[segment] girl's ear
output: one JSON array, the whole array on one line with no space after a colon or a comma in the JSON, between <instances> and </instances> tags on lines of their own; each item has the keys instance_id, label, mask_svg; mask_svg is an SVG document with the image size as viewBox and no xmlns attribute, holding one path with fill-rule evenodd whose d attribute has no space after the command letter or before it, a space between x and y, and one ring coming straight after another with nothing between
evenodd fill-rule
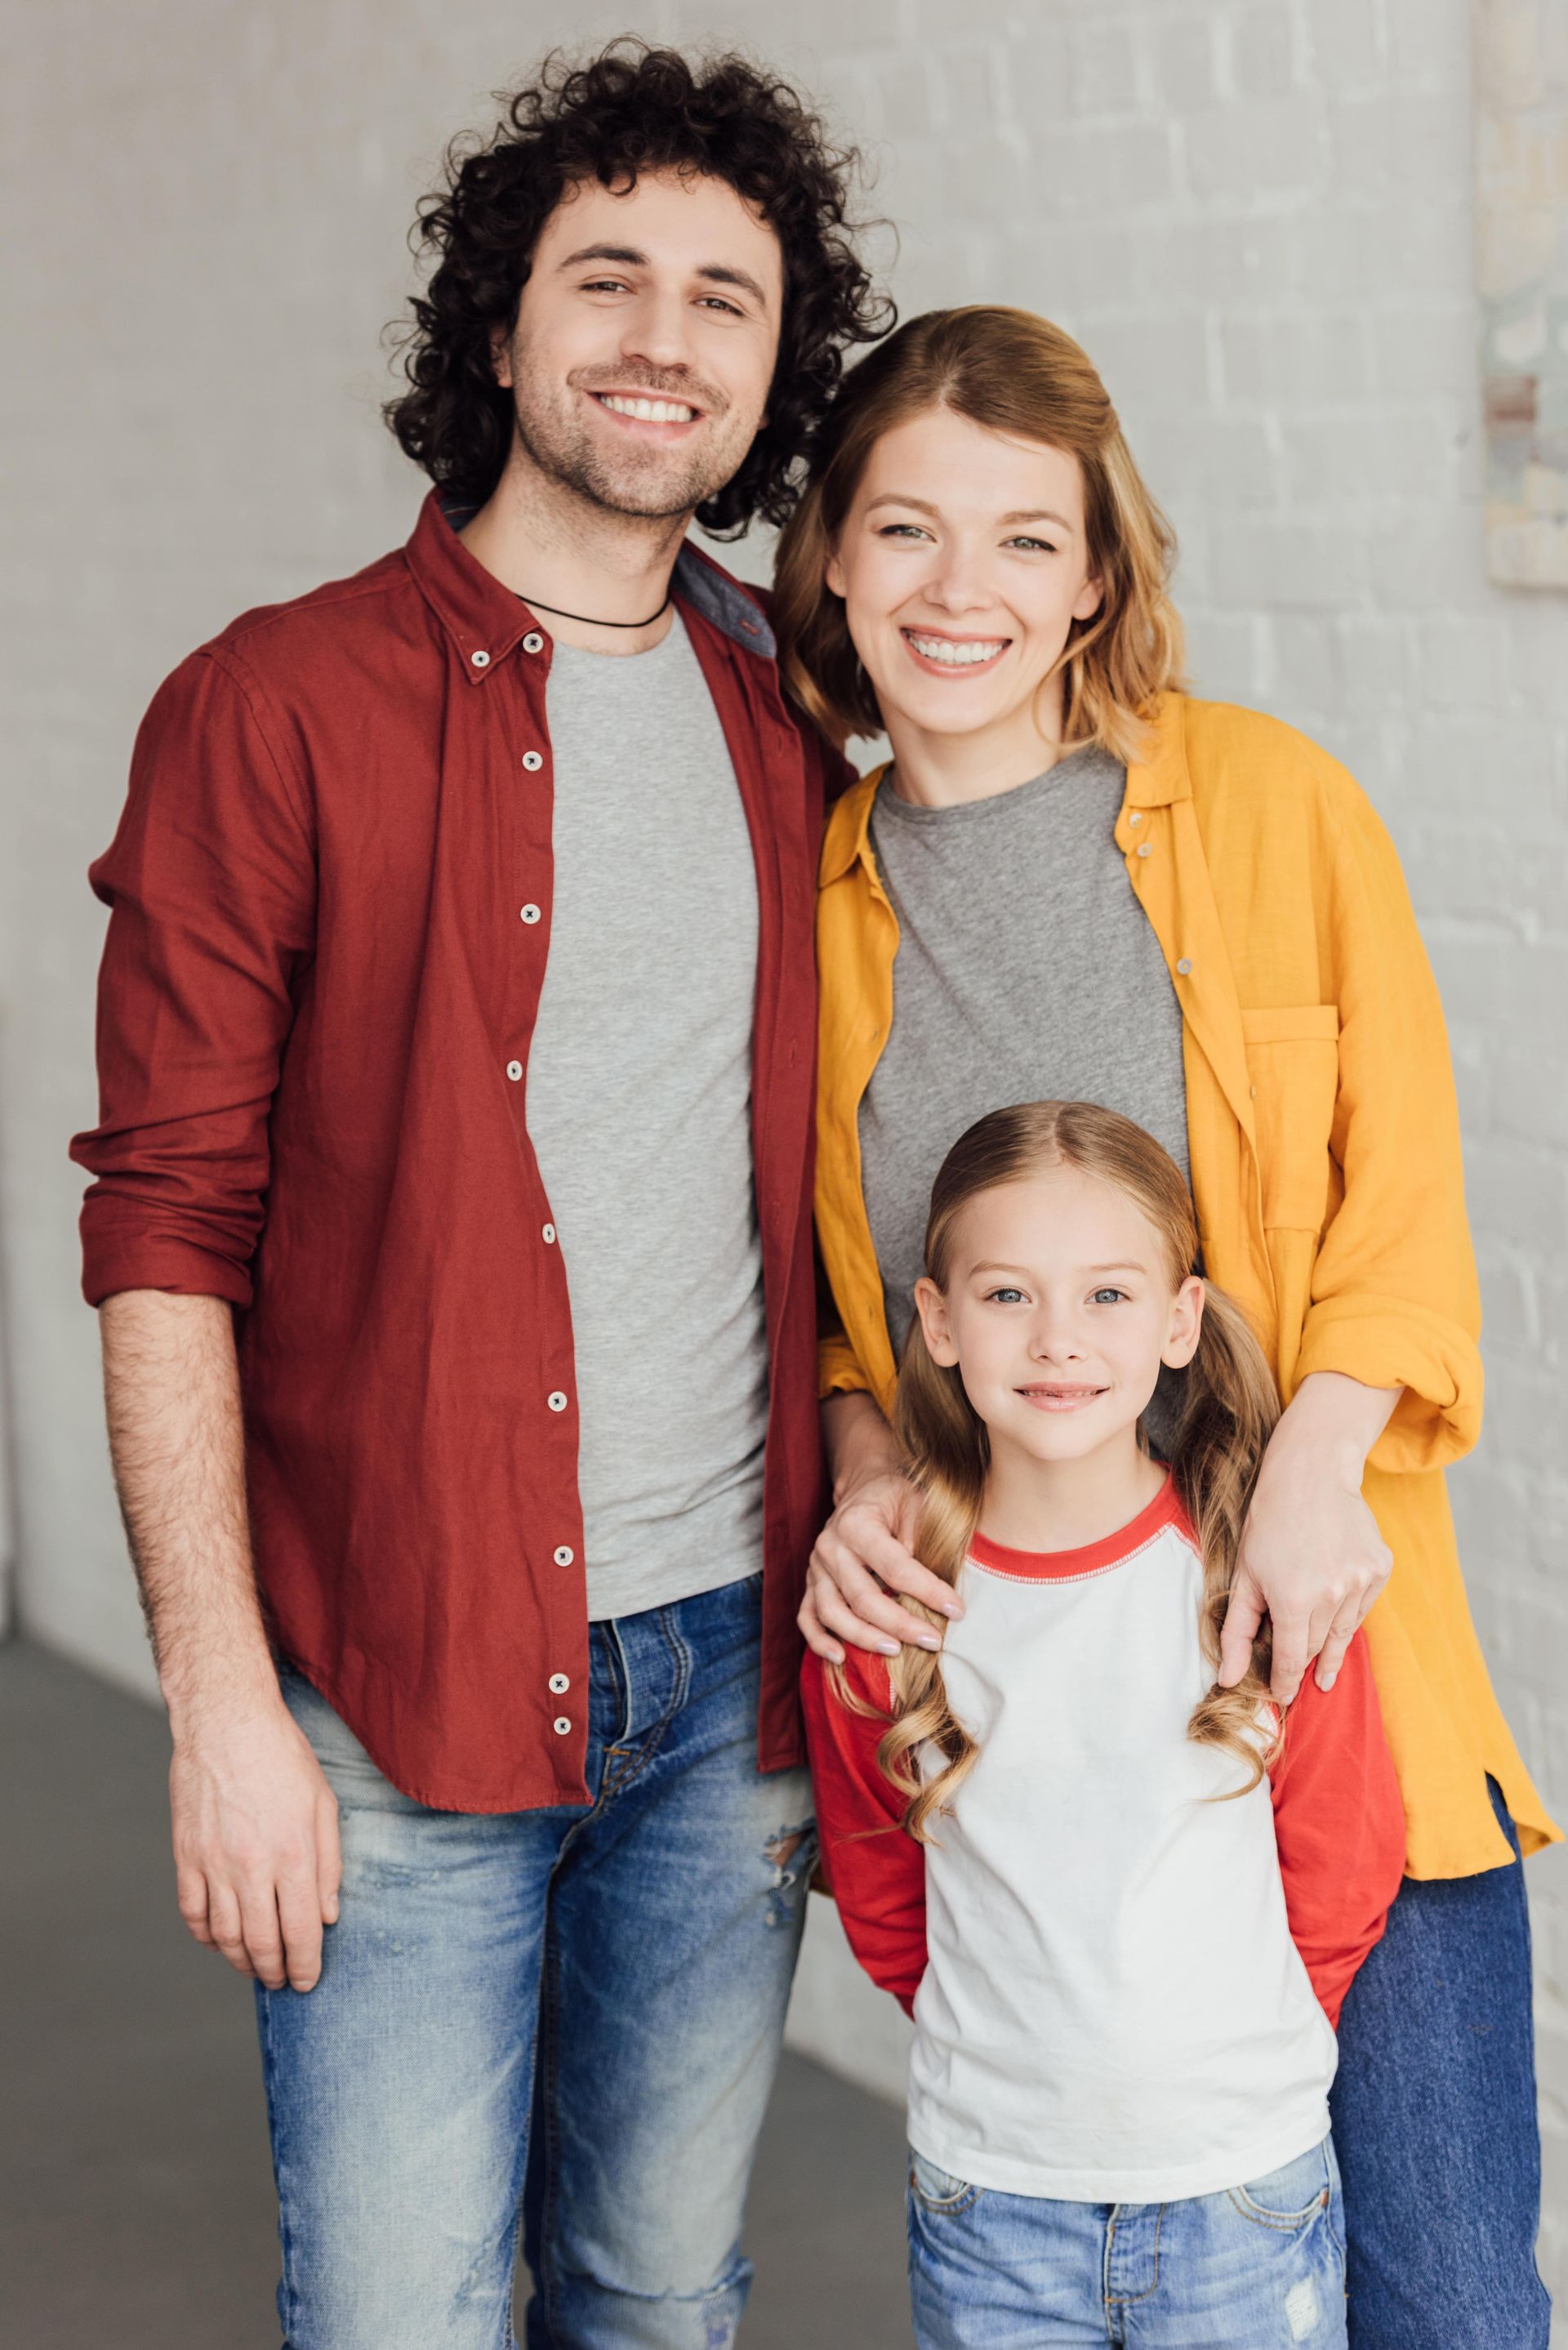
<instances>
[{"instance_id":1,"label":"girl's ear","mask_svg":"<svg viewBox=\"0 0 1568 2350\"><path fill-rule=\"evenodd\" d=\"M1189 1275L1181 1284L1172 1303L1168 1339L1161 1355L1161 1362L1172 1367L1183 1367L1190 1362L1197 1351L1200 1336L1205 1294L1204 1282L1198 1275Z\"/></svg>"},{"instance_id":2,"label":"girl's ear","mask_svg":"<svg viewBox=\"0 0 1568 2350\"><path fill-rule=\"evenodd\" d=\"M956 1367L959 1358L951 1335L946 1303L941 1291L929 1277L922 1277L916 1286L914 1296L928 1351L935 1363L945 1367Z\"/></svg>"}]
</instances>

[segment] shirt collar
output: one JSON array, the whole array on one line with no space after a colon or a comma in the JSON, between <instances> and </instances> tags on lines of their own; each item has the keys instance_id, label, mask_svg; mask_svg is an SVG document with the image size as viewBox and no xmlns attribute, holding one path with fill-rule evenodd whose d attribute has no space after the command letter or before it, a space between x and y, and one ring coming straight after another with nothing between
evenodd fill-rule
<instances>
[{"instance_id":1,"label":"shirt collar","mask_svg":"<svg viewBox=\"0 0 1568 2350\"><path fill-rule=\"evenodd\" d=\"M480 684L527 633L549 633L526 605L471 555L457 534L476 508L433 490L426 496L405 551L410 573L460 651L472 683ZM673 594L741 649L770 660L775 656L775 640L759 601L711 558L687 540L678 554L672 576Z\"/></svg>"}]
</instances>

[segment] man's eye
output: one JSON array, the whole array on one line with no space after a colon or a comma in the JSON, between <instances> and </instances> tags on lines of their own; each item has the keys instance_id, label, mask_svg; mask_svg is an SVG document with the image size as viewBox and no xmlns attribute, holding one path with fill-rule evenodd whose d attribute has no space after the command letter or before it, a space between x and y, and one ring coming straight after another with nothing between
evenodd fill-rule
<instances>
[{"instance_id":1,"label":"man's eye","mask_svg":"<svg viewBox=\"0 0 1568 2350\"><path fill-rule=\"evenodd\" d=\"M988 1293L988 1302L995 1302L1006 1305L1023 1302L1024 1294L1018 1288L1002 1287Z\"/></svg>"},{"instance_id":2,"label":"man's eye","mask_svg":"<svg viewBox=\"0 0 1568 2350\"><path fill-rule=\"evenodd\" d=\"M731 317L740 317L744 315L738 306L721 297L711 296L700 297L700 306L719 310Z\"/></svg>"},{"instance_id":3,"label":"man's eye","mask_svg":"<svg viewBox=\"0 0 1568 2350\"><path fill-rule=\"evenodd\" d=\"M585 282L582 290L594 291L621 292L629 290L625 281L611 279L597 279Z\"/></svg>"}]
</instances>

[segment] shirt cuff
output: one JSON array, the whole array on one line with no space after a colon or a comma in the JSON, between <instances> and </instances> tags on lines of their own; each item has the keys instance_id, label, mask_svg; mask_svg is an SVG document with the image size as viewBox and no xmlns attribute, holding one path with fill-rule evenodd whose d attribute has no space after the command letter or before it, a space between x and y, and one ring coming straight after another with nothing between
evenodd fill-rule
<instances>
[{"instance_id":1,"label":"shirt cuff","mask_svg":"<svg viewBox=\"0 0 1568 2350\"><path fill-rule=\"evenodd\" d=\"M82 1235L84 1265L81 1289L88 1304L96 1308L112 1295L139 1290L218 1296L243 1309L253 1303L253 1285L248 1274L231 1260L186 1241L166 1235L94 1230L88 1218L84 1216Z\"/></svg>"},{"instance_id":2,"label":"shirt cuff","mask_svg":"<svg viewBox=\"0 0 1568 2350\"><path fill-rule=\"evenodd\" d=\"M1469 1334L1450 1320L1400 1299L1367 1295L1326 1299L1309 1310L1294 1372L1295 1384L1315 1372L1337 1372L1371 1388L1404 1390L1386 1429L1368 1455L1371 1466L1388 1471L1420 1471L1446 1466L1473 1448L1480 1430L1484 1380L1479 1347Z\"/></svg>"},{"instance_id":3,"label":"shirt cuff","mask_svg":"<svg viewBox=\"0 0 1568 2350\"><path fill-rule=\"evenodd\" d=\"M840 1334L835 1333L821 1338L818 1347L818 1400L836 1393L871 1392L871 1384L862 1370L848 1341Z\"/></svg>"}]
</instances>

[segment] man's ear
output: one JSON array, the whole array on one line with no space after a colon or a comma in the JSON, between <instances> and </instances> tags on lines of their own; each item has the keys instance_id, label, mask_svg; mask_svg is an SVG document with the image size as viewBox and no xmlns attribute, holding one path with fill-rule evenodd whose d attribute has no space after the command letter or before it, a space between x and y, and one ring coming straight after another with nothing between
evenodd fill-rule
<instances>
[{"instance_id":1,"label":"man's ear","mask_svg":"<svg viewBox=\"0 0 1568 2350\"><path fill-rule=\"evenodd\" d=\"M957 1349L952 1338L946 1303L941 1291L929 1277L922 1277L916 1286L914 1296L928 1350L935 1362L944 1367L956 1367L959 1358Z\"/></svg>"},{"instance_id":2,"label":"man's ear","mask_svg":"<svg viewBox=\"0 0 1568 2350\"><path fill-rule=\"evenodd\" d=\"M493 369L497 385L504 389L512 389L514 384L511 353L511 336L507 329L497 328L491 331L491 356Z\"/></svg>"},{"instance_id":3,"label":"man's ear","mask_svg":"<svg viewBox=\"0 0 1568 2350\"><path fill-rule=\"evenodd\" d=\"M1162 1362L1172 1367L1184 1367L1191 1361L1197 1351L1200 1336L1205 1291L1202 1278L1190 1274L1182 1284L1172 1303L1168 1336L1161 1356Z\"/></svg>"}]
</instances>

